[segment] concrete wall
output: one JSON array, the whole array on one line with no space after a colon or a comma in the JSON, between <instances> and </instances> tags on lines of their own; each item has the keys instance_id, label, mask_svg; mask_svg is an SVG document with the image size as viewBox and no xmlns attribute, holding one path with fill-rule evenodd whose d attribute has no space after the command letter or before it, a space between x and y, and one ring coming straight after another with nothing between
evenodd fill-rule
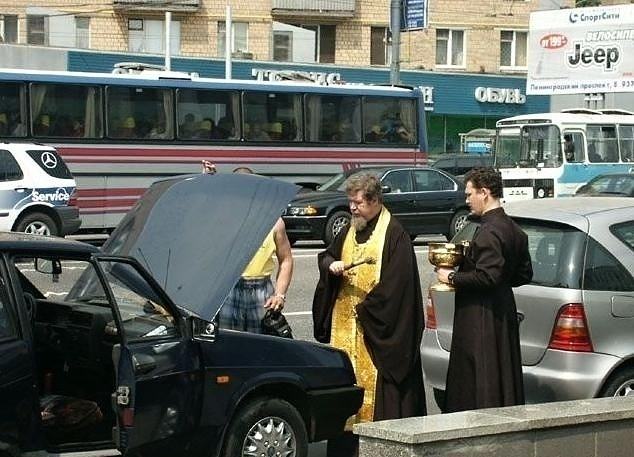
<instances>
[{"instance_id":1,"label":"concrete wall","mask_svg":"<svg viewBox=\"0 0 634 457\"><path fill-rule=\"evenodd\" d=\"M482 410L354 425L354 430L360 437L360 457L369 457L565 457L631 457L634 453L634 397L622 397L562 402Z\"/></svg>"}]
</instances>

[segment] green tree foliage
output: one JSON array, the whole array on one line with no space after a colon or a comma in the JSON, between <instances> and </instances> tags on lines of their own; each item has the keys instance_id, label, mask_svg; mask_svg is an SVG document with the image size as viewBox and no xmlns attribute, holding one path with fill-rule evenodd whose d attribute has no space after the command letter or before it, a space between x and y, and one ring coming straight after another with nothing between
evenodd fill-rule
<instances>
[{"instance_id":1,"label":"green tree foliage","mask_svg":"<svg viewBox=\"0 0 634 457\"><path fill-rule=\"evenodd\" d=\"M601 4L601 0L576 0L575 5L577 7L581 7L600 6Z\"/></svg>"}]
</instances>

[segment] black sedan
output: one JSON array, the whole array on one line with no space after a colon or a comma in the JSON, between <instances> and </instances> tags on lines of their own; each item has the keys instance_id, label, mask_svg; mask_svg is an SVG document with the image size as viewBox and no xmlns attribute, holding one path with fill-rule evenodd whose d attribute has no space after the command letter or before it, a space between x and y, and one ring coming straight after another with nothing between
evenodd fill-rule
<instances>
[{"instance_id":1,"label":"black sedan","mask_svg":"<svg viewBox=\"0 0 634 457\"><path fill-rule=\"evenodd\" d=\"M290 241L322 239L328 245L340 230L349 223L350 213L345 188L345 180L354 173L370 172L376 174L382 182L385 206L398 219L413 238L423 234L444 234L450 239L463 224L469 211L466 205L463 184L453 176L443 171L427 167L371 167L355 169L335 176L313 192L300 193L295 199L290 202L283 216Z\"/></svg>"}]
</instances>

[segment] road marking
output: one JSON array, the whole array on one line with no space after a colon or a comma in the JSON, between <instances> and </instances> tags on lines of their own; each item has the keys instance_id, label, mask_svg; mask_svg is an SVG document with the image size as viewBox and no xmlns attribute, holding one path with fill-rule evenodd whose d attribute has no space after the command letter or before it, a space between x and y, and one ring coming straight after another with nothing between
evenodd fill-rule
<instances>
[{"instance_id":1,"label":"road marking","mask_svg":"<svg viewBox=\"0 0 634 457\"><path fill-rule=\"evenodd\" d=\"M284 312L284 315L287 316L299 316L308 315L312 315L312 311L302 311L298 312Z\"/></svg>"}]
</instances>

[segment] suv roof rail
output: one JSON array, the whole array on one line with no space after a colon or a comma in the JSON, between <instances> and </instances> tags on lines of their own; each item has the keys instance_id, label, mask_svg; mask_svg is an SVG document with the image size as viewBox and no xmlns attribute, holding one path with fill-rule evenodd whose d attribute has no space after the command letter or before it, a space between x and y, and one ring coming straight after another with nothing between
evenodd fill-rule
<instances>
[{"instance_id":1,"label":"suv roof rail","mask_svg":"<svg viewBox=\"0 0 634 457\"><path fill-rule=\"evenodd\" d=\"M569 109L562 109L560 113L580 114L590 114L597 115L604 114L599 110L595 110L587 108L571 108Z\"/></svg>"},{"instance_id":2,"label":"suv roof rail","mask_svg":"<svg viewBox=\"0 0 634 457\"><path fill-rule=\"evenodd\" d=\"M625 115L634 115L634 112L628 110L616 108L611 108L609 109L599 109L600 112L604 114Z\"/></svg>"}]
</instances>

